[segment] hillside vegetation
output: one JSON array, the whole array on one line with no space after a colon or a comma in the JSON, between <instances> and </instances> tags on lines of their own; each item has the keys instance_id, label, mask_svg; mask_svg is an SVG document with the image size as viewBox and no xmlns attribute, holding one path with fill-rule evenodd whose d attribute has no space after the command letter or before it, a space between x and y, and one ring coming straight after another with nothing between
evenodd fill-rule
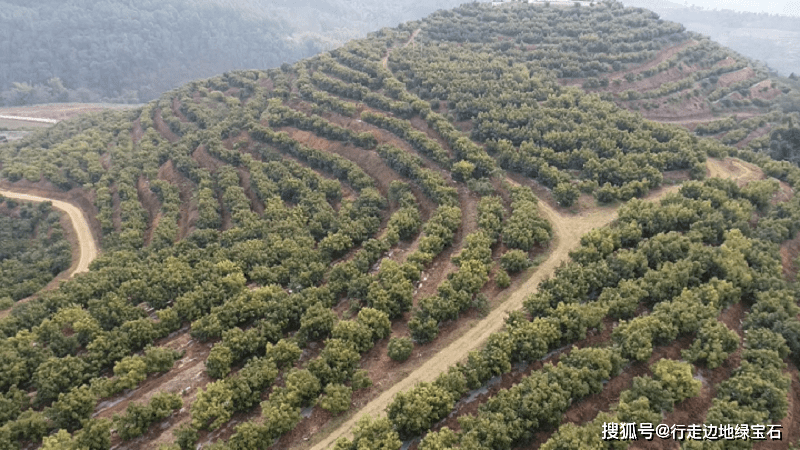
<instances>
[{"instance_id":1,"label":"hillside vegetation","mask_svg":"<svg viewBox=\"0 0 800 450\"><path fill-rule=\"evenodd\" d=\"M70 266L71 260L70 246L64 237L64 233L59 222L59 215L47 204L34 205L27 203L21 203L0 197L0 262L0 303L4 307L10 306L10 301L16 301L31 295L38 291L57 275Z\"/></svg>"},{"instance_id":2,"label":"hillside vegetation","mask_svg":"<svg viewBox=\"0 0 800 450\"><path fill-rule=\"evenodd\" d=\"M692 83L746 69L759 74L753 63L644 10L605 3L588 7L468 5L376 33L330 52L267 71L235 71L183 86L138 109L83 116L0 147L1 175L10 187L45 192L69 191L83 202L104 250L87 272L13 309L0 323L0 449L39 445L43 448L191 448L244 449L294 446L388 387L509 297L506 290L526 288L524 308L490 324L493 334L435 379L396 394L383 416L361 422L334 449L400 448L401 440L424 436L417 448L506 449L526 445L559 448L592 436L594 415L547 437L572 406L611 385L624 387L618 404L597 407L615 421L662 420L662 414L697 396L705 399L695 423L773 423L794 411L800 336L796 288L785 279L779 246L798 232L800 169L712 133L648 120L634 110L642 101L609 89L616 75L631 83L673 48L682 64L694 60L685 85L722 115L747 111L790 130L796 92L789 80L765 78L772 96L764 106L734 102L728 87L692 87ZM601 224L610 222L619 206L616 222L585 234L567 262L534 288L525 283L567 224L603 212ZM735 161L751 178L700 181L729 154L751 162ZM495 376L505 380L468 413L459 409ZM646 95L649 103L672 94L666 86ZM797 155L791 132L785 132L786 154ZM458 423L439 428L455 407ZM756 386L754 395L741 395L744 385Z\"/></svg>"}]
</instances>

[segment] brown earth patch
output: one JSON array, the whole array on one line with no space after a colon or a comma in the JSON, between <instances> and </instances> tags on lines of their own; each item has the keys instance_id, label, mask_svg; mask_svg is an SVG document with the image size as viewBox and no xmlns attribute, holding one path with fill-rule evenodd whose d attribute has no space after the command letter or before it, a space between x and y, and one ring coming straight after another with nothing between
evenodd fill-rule
<instances>
[{"instance_id":1,"label":"brown earth patch","mask_svg":"<svg viewBox=\"0 0 800 450\"><path fill-rule=\"evenodd\" d=\"M199 216L197 205L194 196L194 183L175 169L172 160L168 160L158 169L158 179L164 180L175 186L177 186L181 203L179 213L178 225L179 231L178 240L182 239L187 236L194 225Z\"/></svg>"},{"instance_id":2,"label":"brown earth patch","mask_svg":"<svg viewBox=\"0 0 800 450\"><path fill-rule=\"evenodd\" d=\"M772 87L772 82L770 79L766 79L750 87L750 98L758 98L766 100L771 100L778 96L783 94L780 90Z\"/></svg>"},{"instance_id":3,"label":"brown earth patch","mask_svg":"<svg viewBox=\"0 0 800 450\"><path fill-rule=\"evenodd\" d=\"M141 118L137 118L132 125L131 132L131 136L133 144L136 145L140 141L143 136L144 132L141 123Z\"/></svg>"},{"instance_id":4,"label":"brown earth patch","mask_svg":"<svg viewBox=\"0 0 800 450\"><path fill-rule=\"evenodd\" d=\"M149 245L152 239L152 234L156 227L161 216L161 204L157 196L150 188L150 183L144 175L140 175L137 181L137 192L139 201L147 212L147 227L145 231L144 240L145 245Z\"/></svg>"},{"instance_id":5,"label":"brown earth patch","mask_svg":"<svg viewBox=\"0 0 800 450\"><path fill-rule=\"evenodd\" d=\"M741 69L731 72L726 73L719 76L718 86L722 87L726 87L732 84L749 79L755 76L755 71L750 67L748 66Z\"/></svg>"},{"instance_id":6,"label":"brown earth patch","mask_svg":"<svg viewBox=\"0 0 800 450\"><path fill-rule=\"evenodd\" d=\"M262 200L256 195L251 186L250 181L250 172L244 167L238 167L237 169L240 179L240 185L244 191L250 202L251 208L254 212L260 215L264 213L265 206Z\"/></svg>"},{"instance_id":7,"label":"brown earth patch","mask_svg":"<svg viewBox=\"0 0 800 450\"><path fill-rule=\"evenodd\" d=\"M796 281L798 270L798 256L800 253L800 234L791 239L783 242L780 248L780 253L782 265L782 272L784 276L788 281L792 282Z\"/></svg>"},{"instance_id":8,"label":"brown earth patch","mask_svg":"<svg viewBox=\"0 0 800 450\"><path fill-rule=\"evenodd\" d=\"M262 77L258 79L258 84L262 87L268 90L267 91L267 92L271 92L274 88L274 83L272 79L268 77Z\"/></svg>"},{"instance_id":9,"label":"brown earth patch","mask_svg":"<svg viewBox=\"0 0 800 450\"><path fill-rule=\"evenodd\" d=\"M739 186L743 186L752 181L764 179L764 174L761 168L749 163L736 158L726 158L722 159L712 158L707 159L708 177L716 177L732 179L736 180Z\"/></svg>"},{"instance_id":10,"label":"brown earth patch","mask_svg":"<svg viewBox=\"0 0 800 450\"><path fill-rule=\"evenodd\" d=\"M735 59L728 56L728 57L715 63L713 67L727 67L735 64L736 60Z\"/></svg>"},{"instance_id":11,"label":"brown earth patch","mask_svg":"<svg viewBox=\"0 0 800 450\"><path fill-rule=\"evenodd\" d=\"M164 121L161 112L160 108L156 108L154 113L153 120L154 125L156 129L164 139L171 143L175 143L179 140L179 136L174 133Z\"/></svg>"},{"instance_id":12,"label":"brown earth patch","mask_svg":"<svg viewBox=\"0 0 800 450\"><path fill-rule=\"evenodd\" d=\"M183 123L188 123L190 122L186 116L182 113L181 108L182 105L180 100L176 97L172 97L171 107L172 113Z\"/></svg>"},{"instance_id":13,"label":"brown earth patch","mask_svg":"<svg viewBox=\"0 0 800 450\"><path fill-rule=\"evenodd\" d=\"M207 151L204 144L200 144L191 155L193 159L195 159L202 168L206 169L213 174L216 173L219 168L225 166L226 164L210 154Z\"/></svg>"},{"instance_id":14,"label":"brown earth patch","mask_svg":"<svg viewBox=\"0 0 800 450\"><path fill-rule=\"evenodd\" d=\"M452 261L452 257L458 254L462 250L467 235L477 230L477 204L480 198L462 185L458 185L459 202L461 210L461 225L454 235L453 243L433 260L432 264L422 272L418 289L415 293L414 303L415 307L419 299L436 294L438 286L445 280L448 274L456 271L457 267ZM446 323L440 328L440 332L452 324Z\"/></svg>"},{"instance_id":15,"label":"brown earth patch","mask_svg":"<svg viewBox=\"0 0 800 450\"><path fill-rule=\"evenodd\" d=\"M405 181L399 175L386 165L384 161L374 152L355 147L348 143L343 143L326 139L309 132L289 127L281 127L274 130L286 132L293 139L309 147L318 149L324 151L331 151L357 164L370 176L375 180L376 186L383 196L387 196L390 183L395 180Z\"/></svg>"},{"instance_id":16,"label":"brown earth patch","mask_svg":"<svg viewBox=\"0 0 800 450\"><path fill-rule=\"evenodd\" d=\"M752 140L759 138L769 133L772 128L772 124L768 123L752 131L743 139L736 144L736 147L741 149L748 145Z\"/></svg>"}]
</instances>

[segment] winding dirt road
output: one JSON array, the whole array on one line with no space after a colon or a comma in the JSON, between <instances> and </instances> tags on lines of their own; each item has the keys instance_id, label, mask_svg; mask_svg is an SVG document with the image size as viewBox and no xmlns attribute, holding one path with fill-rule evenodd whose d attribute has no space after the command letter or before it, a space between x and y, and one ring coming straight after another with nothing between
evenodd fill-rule
<instances>
[{"instance_id":1,"label":"winding dirt road","mask_svg":"<svg viewBox=\"0 0 800 450\"><path fill-rule=\"evenodd\" d=\"M533 275L485 318L434 357L428 360L402 380L389 388L362 408L328 435L311 447L312 450L330 449L339 437L350 437L352 428L358 420L365 416L377 417L383 414L385 409L397 393L411 388L419 382L431 382L449 367L464 359L470 351L480 348L491 334L501 329L509 312L521 309L524 299L529 295L536 292L541 281L551 276L560 265L569 260L569 252L578 247L582 236L593 229L607 225L617 218L618 208L614 206L600 207L577 214L563 214L540 200L539 205L540 213L548 219L552 225L554 233L554 248L547 259L538 267ZM718 160L709 158L708 165L710 176L743 180L757 179L758 169L753 169L737 159ZM680 185L659 188L645 198L649 201L657 201L666 195L679 189Z\"/></svg>"},{"instance_id":2,"label":"winding dirt road","mask_svg":"<svg viewBox=\"0 0 800 450\"><path fill-rule=\"evenodd\" d=\"M69 273L69 278L78 273L88 271L90 263L97 257L98 251L88 222L82 211L77 207L70 203L64 201L0 189L0 195L9 198L26 201L37 202L44 202L48 201L52 203L54 207L66 213L70 220L79 244L78 248L79 252L79 257L78 262Z\"/></svg>"}]
</instances>

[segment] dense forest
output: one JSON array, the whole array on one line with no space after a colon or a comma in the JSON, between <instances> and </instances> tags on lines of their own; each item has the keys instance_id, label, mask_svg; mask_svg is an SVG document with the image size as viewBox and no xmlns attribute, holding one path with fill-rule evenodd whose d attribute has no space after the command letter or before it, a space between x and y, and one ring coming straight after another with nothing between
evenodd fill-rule
<instances>
[{"instance_id":1,"label":"dense forest","mask_svg":"<svg viewBox=\"0 0 800 450\"><path fill-rule=\"evenodd\" d=\"M361 421L329 448L398 450L405 439L420 449L610 448L597 431L603 422L657 422L702 396L696 423L783 424L795 412L800 339L793 255L783 256L800 223L800 168L788 161L798 154L794 81L772 76L756 63L646 11L610 2L586 6L469 4L377 32L332 51L270 70L232 71L171 90L139 109L85 115L0 146L0 176L13 188L68 192L81 200L104 250L88 271L12 309L0 319L0 449L158 448L227 450L291 447L363 404L426 361L437 358L437 351L517 295L530 294L467 353L431 380L398 392L380 416ZM646 104L687 96L716 109L706 119L682 126L646 120ZM595 418L564 420L571 408L615 387ZM648 90L639 85L672 68L684 74L680 81ZM742 168L740 182L706 177L726 165ZM764 86L769 96L760 103L739 93ZM596 218L583 237L570 237L571 226ZM759 139L724 137L739 129L762 131ZM459 409L485 392L471 412ZM798 441L800 434L786 428L787 438Z\"/></svg>"},{"instance_id":2,"label":"dense forest","mask_svg":"<svg viewBox=\"0 0 800 450\"><path fill-rule=\"evenodd\" d=\"M286 40L294 29L288 23L267 18L251 19L239 11L211 4L200 7L186 0L154 1L130 1L118 0L99 3L81 0L32 2L5 0L0 3L0 91L5 105L71 101L91 102L103 99L133 103L150 100L163 92L191 79L206 77L232 69L267 68L315 54L320 50L320 45L311 40L299 41Z\"/></svg>"},{"instance_id":3,"label":"dense forest","mask_svg":"<svg viewBox=\"0 0 800 450\"><path fill-rule=\"evenodd\" d=\"M10 199L4 199L0 195L0 306L11 307L10 303L31 295L38 291L57 275L69 267L71 262L70 244L66 241L59 220L59 214L53 210L51 205L46 203L38 204L21 203Z\"/></svg>"}]
</instances>

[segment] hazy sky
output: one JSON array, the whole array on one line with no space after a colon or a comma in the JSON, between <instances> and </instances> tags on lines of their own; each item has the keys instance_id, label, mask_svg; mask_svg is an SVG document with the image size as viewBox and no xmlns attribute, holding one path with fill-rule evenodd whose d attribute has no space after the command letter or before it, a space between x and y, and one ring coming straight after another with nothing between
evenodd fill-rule
<instances>
[{"instance_id":1,"label":"hazy sky","mask_svg":"<svg viewBox=\"0 0 800 450\"><path fill-rule=\"evenodd\" d=\"M676 3L692 5L708 9L729 9L738 11L759 12L764 12L776 14L783 14L796 16L800 16L800 0L671 0Z\"/></svg>"}]
</instances>

